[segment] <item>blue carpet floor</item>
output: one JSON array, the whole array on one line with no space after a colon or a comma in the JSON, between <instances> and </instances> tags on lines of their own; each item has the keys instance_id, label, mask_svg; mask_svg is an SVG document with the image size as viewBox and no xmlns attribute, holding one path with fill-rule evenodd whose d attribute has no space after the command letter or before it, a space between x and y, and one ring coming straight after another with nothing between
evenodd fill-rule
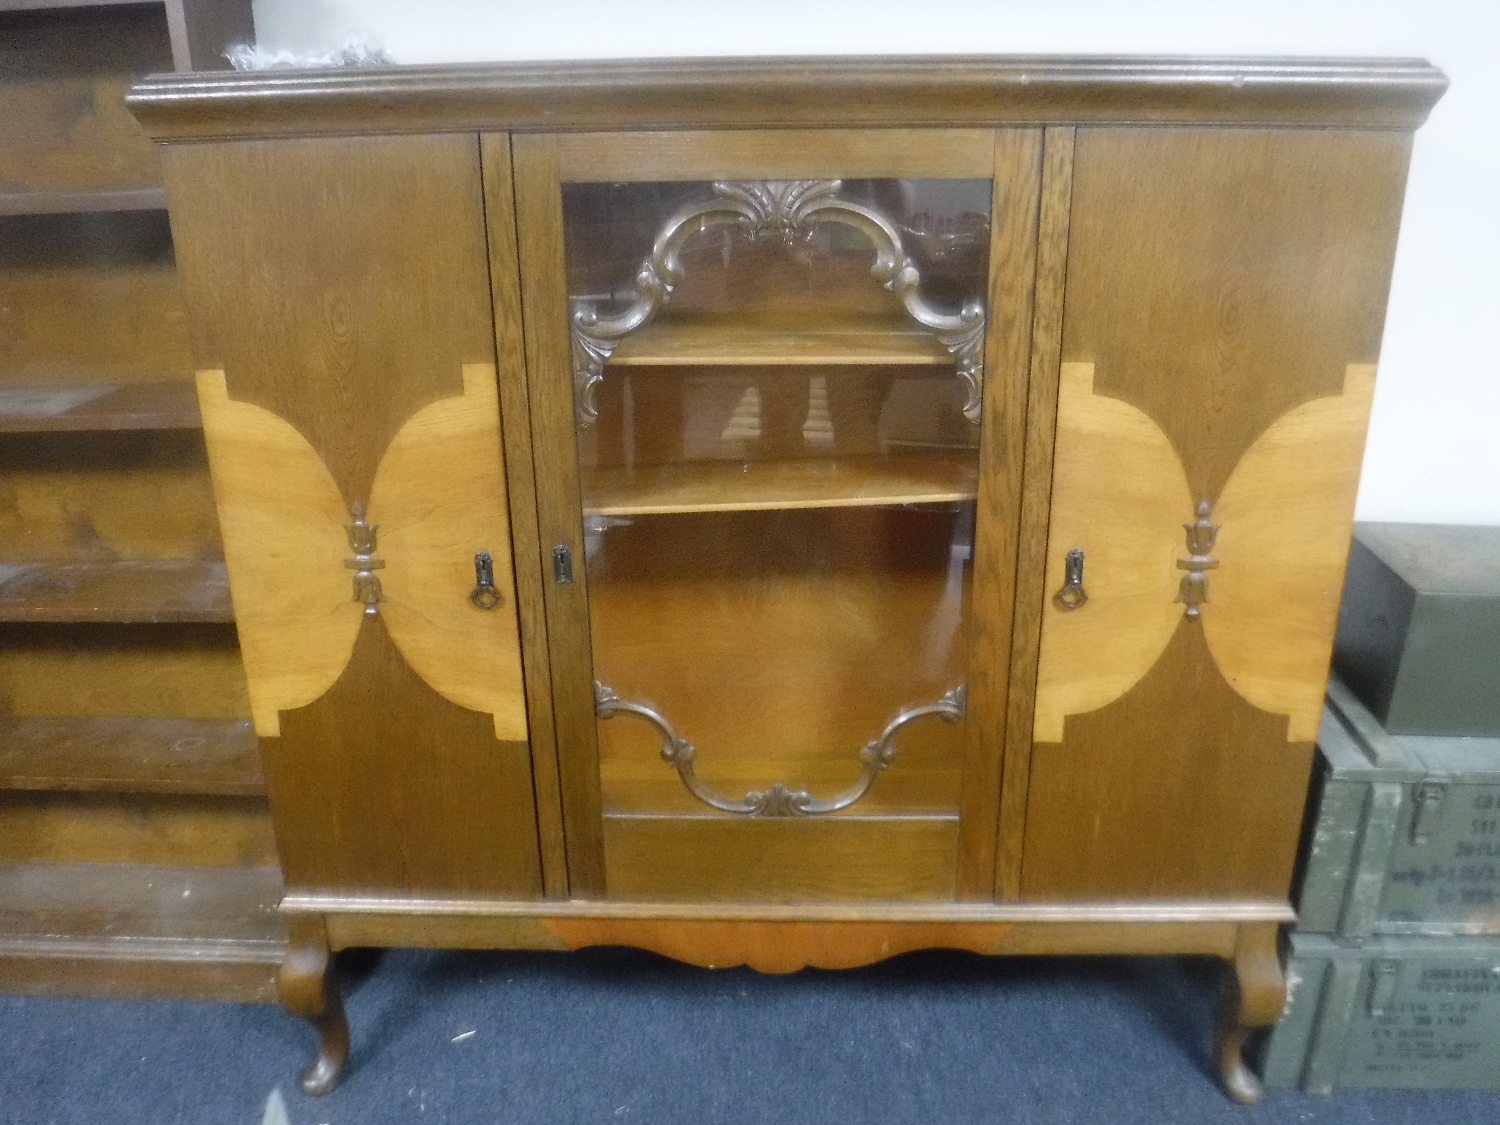
<instances>
[{"instance_id":1,"label":"blue carpet floor","mask_svg":"<svg viewBox=\"0 0 1500 1125\"><path fill-rule=\"evenodd\" d=\"M1246 1110L1225 1100L1212 1077L1209 1042L1217 975L1211 962L1173 959L988 959L956 953L916 953L859 971L770 977L743 970L706 972L636 951L605 949L572 954L392 952L355 961L349 999L355 1059L341 1089L323 1099L306 1098L295 1081L311 1045L311 1032L273 1006L0 997L0 1120L9 1125L260 1125L271 1090L281 1089L290 1125L383 1125L394 1122L650 1125L837 1123L872 1125L1220 1123L1497 1125L1500 1094L1346 1091L1325 1099L1274 1090L1261 1106Z\"/></svg>"}]
</instances>

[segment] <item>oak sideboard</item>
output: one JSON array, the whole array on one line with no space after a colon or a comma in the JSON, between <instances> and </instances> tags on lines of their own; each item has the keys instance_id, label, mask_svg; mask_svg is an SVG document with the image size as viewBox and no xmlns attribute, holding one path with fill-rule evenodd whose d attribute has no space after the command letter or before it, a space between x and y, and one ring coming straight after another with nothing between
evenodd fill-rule
<instances>
[{"instance_id":1,"label":"oak sideboard","mask_svg":"<svg viewBox=\"0 0 1500 1125\"><path fill-rule=\"evenodd\" d=\"M1244 1102L1260 1094L1240 1055L1249 1031L1278 1017L1286 989L1278 957L1335 626L1411 142L1446 80L1420 60L955 58L565 63L165 76L136 85L129 102L161 149L199 397L255 731L260 739L291 933L281 993L322 1035L306 1089L331 1090L348 1060L348 1031L330 953L353 945L556 949L631 944L704 966L851 967L924 946L1002 953L1215 954L1234 967L1216 1043L1225 1089Z\"/></svg>"}]
</instances>

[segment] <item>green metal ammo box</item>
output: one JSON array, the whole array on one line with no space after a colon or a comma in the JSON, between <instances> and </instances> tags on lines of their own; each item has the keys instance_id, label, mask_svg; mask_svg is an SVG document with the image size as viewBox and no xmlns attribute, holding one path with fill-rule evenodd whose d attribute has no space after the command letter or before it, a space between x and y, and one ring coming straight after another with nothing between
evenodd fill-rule
<instances>
[{"instance_id":1,"label":"green metal ammo box","mask_svg":"<svg viewBox=\"0 0 1500 1125\"><path fill-rule=\"evenodd\" d=\"M1500 935L1500 738L1389 736L1367 708L1335 676L1328 685L1329 698L1319 736L1319 761L1312 804L1314 823L1305 843L1297 894L1299 930L1356 939L1374 935Z\"/></svg>"},{"instance_id":2,"label":"green metal ammo box","mask_svg":"<svg viewBox=\"0 0 1500 1125\"><path fill-rule=\"evenodd\" d=\"M1472 938L1374 938L1362 944L1343 943L1322 934L1291 933L1287 1007L1263 1048L1261 1071L1267 1086L1299 1088L1324 1095L1339 1087L1379 1087L1500 1090L1500 940Z\"/></svg>"},{"instance_id":3,"label":"green metal ammo box","mask_svg":"<svg viewBox=\"0 0 1500 1125\"><path fill-rule=\"evenodd\" d=\"M1334 649L1333 669L1392 734L1443 735L1500 737L1500 527L1363 523L1355 526Z\"/></svg>"}]
</instances>

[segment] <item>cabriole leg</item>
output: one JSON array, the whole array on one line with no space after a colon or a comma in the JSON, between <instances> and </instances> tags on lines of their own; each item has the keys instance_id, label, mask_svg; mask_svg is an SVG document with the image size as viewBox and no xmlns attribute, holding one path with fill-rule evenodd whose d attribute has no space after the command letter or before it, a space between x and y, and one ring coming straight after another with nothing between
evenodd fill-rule
<instances>
[{"instance_id":1,"label":"cabriole leg","mask_svg":"<svg viewBox=\"0 0 1500 1125\"><path fill-rule=\"evenodd\" d=\"M335 968L332 964L324 919L317 915L293 915L290 919L290 947L280 969L280 990L284 1006L293 1014L309 1020L317 1030L320 1040L318 1055L302 1076L302 1087L308 1095L321 1096L333 1090L342 1077L349 1055L350 1035Z\"/></svg>"},{"instance_id":2,"label":"cabriole leg","mask_svg":"<svg viewBox=\"0 0 1500 1125\"><path fill-rule=\"evenodd\" d=\"M1254 1029L1272 1025L1280 1018L1286 999L1286 983L1278 952L1279 925L1273 923L1256 923L1239 926L1232 965L1233 975L1227 987L1216 1036L1215 1050L1217 1067L1226 1093L1236 1102L1246 1105L1257 1104L1265 1094L1262 1083L1246 1064L1242 1056L1245 1043Z\"/></svg>"}]
</instances>

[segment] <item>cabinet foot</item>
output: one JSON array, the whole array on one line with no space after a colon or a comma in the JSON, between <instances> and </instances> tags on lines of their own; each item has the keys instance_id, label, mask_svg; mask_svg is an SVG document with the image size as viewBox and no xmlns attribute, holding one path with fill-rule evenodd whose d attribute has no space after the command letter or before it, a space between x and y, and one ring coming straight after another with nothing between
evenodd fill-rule
<instances>
[{"instance_id":1,"label":"cabinet foot","mask_svg":"<svg viewBox=\"0 0 1500 1125\"><path fill-rule=\"evenodd\" d=\"M1279 925L1273 923L1244 924L1239 928L1232 965L1233 973L1227 985L1215 1039L1215 1058L1221 1082L1229 1097L1240 1104L1254 1105L1264 1097L1264 1088L1259 1078L1250 1070L1243 1057L1244 1046L1254 1029L1274 1024L1280 1016L1286 999L1286 985L1278 954Z\"/></svg>"},{"instance_id":2,"label":"cabinet foot","mask_svg":"<svg viewBox=\"0 0 1500 1125\"><path fill-rule=\"evenodd\" d=\"M1254 1105L1261 1101L1264 1095L1264 1088L1259 1078L1249 1069L1242 1056L1243 1048L1252 1028L1232 1024L1224 1019L1217 1030L1215 1048L1216 1062L1222 1086L1231 1099L1242 1105Z\"/></svg>"},{"instance_id":3,"label":"cabinet foot","mask_svg":"<svg viewBox=\"0 0 1500 1125\"><path fill-rule=\"evenodd\" d=\"M332 963L324 921L320 916L294 916L290 921L291 940L289 949L280 969L280 989L284 1006L289 1012L310 1021L319 1034L319 1053L304 1072L301 1084L307 1094L317 1097L331 1092L342 1078L349 1056L350 1034L335 967Z\"/></svg>"}]
</instances>

